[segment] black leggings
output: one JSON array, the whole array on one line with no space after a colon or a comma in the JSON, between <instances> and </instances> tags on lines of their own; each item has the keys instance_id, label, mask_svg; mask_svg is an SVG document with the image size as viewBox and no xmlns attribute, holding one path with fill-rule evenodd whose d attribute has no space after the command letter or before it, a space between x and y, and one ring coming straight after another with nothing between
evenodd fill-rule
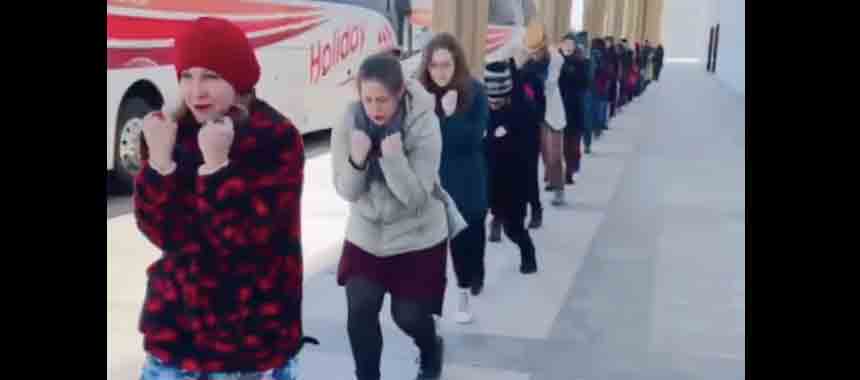
<instances>
[{"instance_id":1,"label":"black leggings","mask_svg":"<svg viewBox=\"0 0 860 380\"><path fill-rule=\"evenodd\" d=\"M346 292L348 308L348 333L356 368L356 375L359 380L380 380L380 365L383 343L382 334L379 319L379 313L383 304L385 289L378 284L363 277L355 276L346 283ZM435 339L436 335L435 326L431 313L430 303L423 303L419 301L399 298L392 296L391 309L392 317L399 328L412 338L419 349L423 352L429 352L435 348Z\"/></svg>"},{"instance_id":2,"label":"black leggings","mask_svg":"<svg viewBox=\"0 0 860 380\"><path fill-rule=\"evenodd\" d=\"M509 239L519 246L522 263L536 262L535 248L528 232L524 227L524 217L512 218L503 220L503 228L504 232L509 238Z\"/></svg>"},{"instance_id":3,"label":"black leggings","mask_svg":"<svg viewBox=\"0 0 860 380\"><path fill-rule=\"evenodd\" d=\"M450 246L454 269L457 280L458 288L465 289L471 287L474 283L483 284L484 278L484 257L486 242L486 235L485 224L486 214L482 214L481 216L474 219L467 220L468 227L451 240Z\"/></svg>"},{"instance_id":4,"label":"black leggings","mask_svg":"<svg viewBox=\"0 0 860 380\"><path fill-rule=\"evenodd\" d=\"M536 210L541 213L542 207L540 200L540 186L541 182L539 176L539 168L540 164L539 159L540 153L538 150L530 159L528 166L529 173L527 174L528 188L527 196L528 198L528 202L531 206L531 215L534 216Z\"/></svg>"}]
</instances>

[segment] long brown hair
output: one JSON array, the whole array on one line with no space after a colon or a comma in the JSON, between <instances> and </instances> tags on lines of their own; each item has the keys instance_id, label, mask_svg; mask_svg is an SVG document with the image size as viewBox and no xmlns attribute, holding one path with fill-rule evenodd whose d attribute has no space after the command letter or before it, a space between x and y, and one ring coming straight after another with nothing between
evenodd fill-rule
<instances>
[{"instance_id":1,"label":"long brown hair","mask_svg":"<svg viewBox=\"0 0 860 380\"><path fill-rule=\"evenodd\" d=\"M437 50L442 49L448 50L452 55L455 67L453 76L450 82L446 88L458 91L458 97L457 112L465 111L470 106L472 85L472 79L467 65L464 51L462 47L455 37L448 33L439 33L431 39L424 49L419 70L418 79L427 90L432 93L437 94L444 91L432 79L429 72L429 67L433 55Z\"/></svg>"}]
</instances>

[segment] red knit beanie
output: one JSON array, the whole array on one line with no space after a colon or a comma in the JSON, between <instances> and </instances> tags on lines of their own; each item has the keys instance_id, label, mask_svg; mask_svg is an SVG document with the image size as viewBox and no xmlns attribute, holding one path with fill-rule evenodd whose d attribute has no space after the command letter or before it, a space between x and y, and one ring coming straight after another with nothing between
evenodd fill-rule
<instances>
[{"instance_id":1,"label":"red knit beanie","mask_svg":"<svg viewBox=\"0 0 860 380\"><path fill-rule=\"evenodd\" d=\"M178 77L186 69L194 67L202 67L217 73L234 87L238 94L246 94L252 90L260 77L260 68L254 52L244 32L231 22L223 19L207 17L203 17L194 21L187 30L180 34L175 43L175 66Z\"/></svg>"}]
</instances>

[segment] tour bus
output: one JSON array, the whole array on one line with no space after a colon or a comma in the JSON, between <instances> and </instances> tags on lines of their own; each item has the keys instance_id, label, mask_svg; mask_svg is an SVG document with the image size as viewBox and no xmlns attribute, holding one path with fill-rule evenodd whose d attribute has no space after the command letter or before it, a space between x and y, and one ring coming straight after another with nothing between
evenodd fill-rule
<instances>
[{"instance_id":1,"label":"tour bus","mask_svg":"<svg viewBox=\"0 0 860 380\"><path fill-rule=\"evenodd\" d=\"M357 98L353 79L358 66L367 55L398 46L407 74L414 74L420 60L420 50L432 36L432 0L121 0L107 0L107 169L125 191L130 191L134 176L140 169L139 155L142 118L150 111L179 104L177 76L171 60L174 36L187 24L201 16L221 17L235 22L247 35L256 52L262 75L256 87L256 93L289 118L303 134L331 128L337 121L346 104ZM525 25L535 12L532 0L491 0L486 49L488 61L507 59L516 45L521 43Z\"/></svg>"}]
</instances>

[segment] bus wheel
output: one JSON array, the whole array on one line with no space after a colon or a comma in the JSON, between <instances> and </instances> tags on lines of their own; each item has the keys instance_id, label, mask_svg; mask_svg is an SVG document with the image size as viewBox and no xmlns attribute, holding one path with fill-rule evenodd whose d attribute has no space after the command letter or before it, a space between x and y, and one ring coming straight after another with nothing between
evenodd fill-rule
<instances>
[{"instance_id":1,"label":"bus wheel","mask_svg":"<svg viewBox=\"0 0 860 380\"><path fill-rule=\"evenodd\" d=\"M143 118L154 109L141 98L131 98L124 101L121 106L117 123L116 139L114 153L114 172L115 182L121 192L126 193L132 193L135 175L141 170L141 149Z\"/></svg>"}]
</instances>

